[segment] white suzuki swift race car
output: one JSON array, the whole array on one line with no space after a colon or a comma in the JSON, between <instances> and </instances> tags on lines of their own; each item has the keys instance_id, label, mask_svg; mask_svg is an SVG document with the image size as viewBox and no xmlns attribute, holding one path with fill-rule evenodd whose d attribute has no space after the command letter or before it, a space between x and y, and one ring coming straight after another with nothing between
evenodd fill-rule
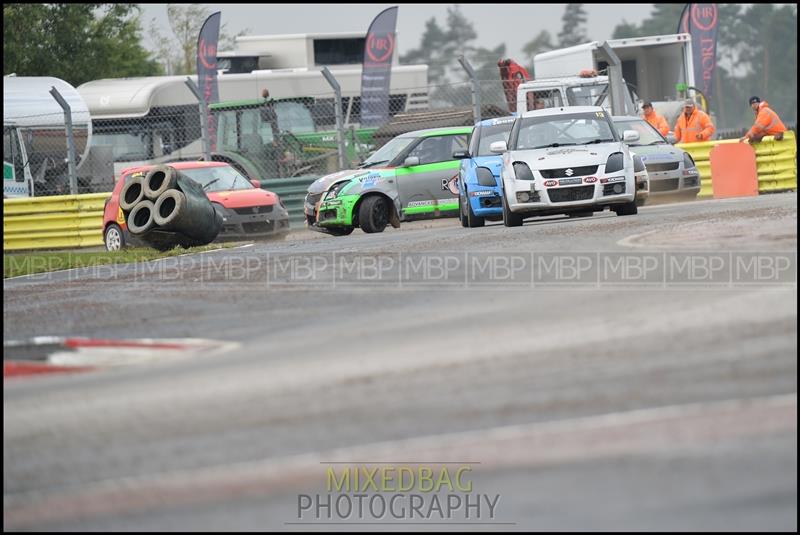
<instances>
[{"instance_id":1,"label":"white suzuki swift race car","mask_svg":"<svg viewBox=\"0 0 800 535\"><path fill-rule=\"evenodd\" d=\"M624 131L621 139L607 112L600 107L583 106L541 109L524 113L516 119L509 136L508 143L499 140L490 146L492 151L504 154L501 174L503 190L503 219L506 226L520 226L524 218L541 215L564 214L583 216L609 208L619 215L632 215L637 213L635 176L633 156L626 144L637 140L639 135L636 131Z\"/></svg>"}]
</instances>

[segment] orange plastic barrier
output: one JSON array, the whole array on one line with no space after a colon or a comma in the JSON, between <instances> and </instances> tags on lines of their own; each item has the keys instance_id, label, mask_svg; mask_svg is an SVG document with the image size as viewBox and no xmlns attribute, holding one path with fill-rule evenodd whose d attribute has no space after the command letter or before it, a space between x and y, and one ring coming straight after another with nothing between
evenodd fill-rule
<instances>
[{"instance_id":1,"label":"orange plastic barrier","mask_svg":"<svg viewBox=\"0 0 800 535\"><path fill-rule=\"evenodd\" d=\"M755 151L751 145L744 143L729 143L715 145L710 154L710 160L711 174L714 178L712 185L714 198L721 198L751 196L757 196L759 192L759 186Z\"/></svg>"}]
</instances>

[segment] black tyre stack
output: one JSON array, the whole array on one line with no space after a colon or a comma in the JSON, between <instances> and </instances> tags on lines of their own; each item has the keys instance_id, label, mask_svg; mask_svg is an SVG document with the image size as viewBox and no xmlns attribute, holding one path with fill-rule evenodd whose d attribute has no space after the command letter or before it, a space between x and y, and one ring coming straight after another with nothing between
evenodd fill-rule
<instances>
[{"instance_id":1,"label":"black tyre stack","mask_svg":"<svg viewBox=\"0 0 800 535\"><path fill-rule=\"evenodd\" d=\"M159 250L169 250L178 245L188 247L208 244L214 240L222 229L222 215L215 210L202 187L195 181L170 166L161 165L154 168L145 175L131 178L123 187L120 194L120 206L125 216L129 232L140 240Z\"/></svg>"}]
</instances>

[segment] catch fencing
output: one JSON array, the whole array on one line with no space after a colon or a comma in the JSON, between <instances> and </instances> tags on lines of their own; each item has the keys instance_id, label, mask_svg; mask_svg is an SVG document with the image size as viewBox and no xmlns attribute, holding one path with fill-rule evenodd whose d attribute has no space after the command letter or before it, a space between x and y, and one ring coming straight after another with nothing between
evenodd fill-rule
<instances>
[{"instance_id":1,"label":"catch fencing","mask_svg":"<svg viewBox=\"0 0 800 535\"><path fill-rule=\"evenodd\" d=\"M344 94L341 98L342 128L336 129L336 99L333 91L293 98L264 99L259 97L248 101L224 102L210 106L209 112L216 120L216 131L209 139L212 160L228 162L250 178L265 180L318 176L357 166L377 148L401 133L424 128L473 125L475 112L475 90L479 89L482 118L508 115L502 83L499 79L476 83L460 80L451 83L394 89L390 96L388 121L380 126L362 127L360 123L360 96ZM151 108L147 114L100 115L92 117L91 129L75 129L74 138L77 148L77 193L110 192L124 169L141 165L204 159L200 106L198 102L187 103ZM37 196L71 194L66 159L65 130L33 128L21 132L22 147L4 147L4 160L11 162L11 153L19 157L6 174L6 193ZM36 120L36 110L23 119ZM32 185L26 182L26 167L32 179Z\"/></svg>"}]
</instances>

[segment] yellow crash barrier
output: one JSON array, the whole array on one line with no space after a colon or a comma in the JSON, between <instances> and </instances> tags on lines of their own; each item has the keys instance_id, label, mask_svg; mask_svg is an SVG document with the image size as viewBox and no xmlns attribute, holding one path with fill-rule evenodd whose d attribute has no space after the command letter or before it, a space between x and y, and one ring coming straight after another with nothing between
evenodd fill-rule
<instances>
[{"instance_id":1,"label":"yellow crash barrier","mask_svg":"<svg viewBox=\"0 0 800 535\"><path fill-rule=\"evenodd\" d=\"M4 200L3 226L4 232L4 251L34 249L82 247L103 245L102 226L105 200L110 197L110 193L8 199Z\"/></svg>"},{"instance_id":2,"label":"yellow crash barrier","mask_svg":"<svg viewBox=\"0 0 800 535\"><path fill-rule=\"evenodd\" d=\"M782 141L775 141L773 136L767 136L761 142L752 144L756 153L756 164L758 173L759 193L793 190L797 189L796 140L794 132L786 131ZM739 143L738 139L728 139L704 142L679 144L675 145L690 153L697 165L701 180L701 188L698 197L713 197L709 154L715 145L723 143Z\"/></svg>"}]
</instances>

